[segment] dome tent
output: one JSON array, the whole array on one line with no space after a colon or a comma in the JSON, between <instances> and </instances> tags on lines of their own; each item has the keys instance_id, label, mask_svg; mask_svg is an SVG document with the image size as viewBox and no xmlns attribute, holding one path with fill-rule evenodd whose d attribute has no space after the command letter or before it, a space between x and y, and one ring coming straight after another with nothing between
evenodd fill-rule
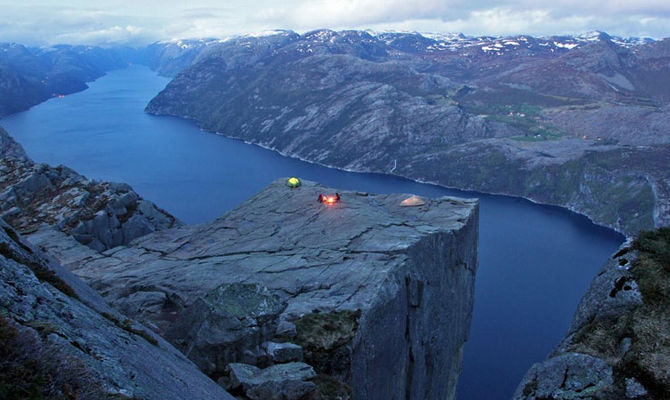
<instances>
[{"instance_id":1,"label":"dome tent","mask_svg":"<svg viewBox=\"0 0 670 400\"><path fill-rule=\"evenodd\" d=\"M290 187L291 188L296 188L300 187L301 183L299 179L296 177L289 177L286 182L286 186Z\"/></svg>"}]
</instances>

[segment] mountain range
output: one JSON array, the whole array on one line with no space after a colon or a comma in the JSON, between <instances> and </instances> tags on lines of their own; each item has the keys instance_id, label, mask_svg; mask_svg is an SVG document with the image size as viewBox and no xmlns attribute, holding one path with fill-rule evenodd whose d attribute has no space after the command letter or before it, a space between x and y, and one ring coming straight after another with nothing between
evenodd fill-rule
<instances>
[{"instance_id":1,"label":"mountain range","mask_svg":"<svg viewBox=\"0 0 670 400\"><path fill-rule=\"evenodd\" d=\"M147 107L149 113L180 116L196 121L202 128L270 148L293 157L348 170L388 173L452 187L526 197L539 202L567 207L627 234L669 223L670 160L670 40L622 39L599 32L579 36L531 37L526 35L501 38L418 34L320 30L302 34L286 31L216 40L165 42L162 49L183 49L177 54L196 56ZM175 68L155 66L158 70L168 74Z\"/></svg>"},{"instance_id":2,"label":"mountain range","mask_svg":"<svg viewBox=\"0 0 670 400\"><path fill-rule=\"evenodd\" d=\"M301 34L287 30L219 39L214 38L162 41L140 49L60 45L36 49L12 43L0 44L0 116L24 110L44 100L86 89L86 82L134 62L147 65L162 75L175 78L146 108L149 113L174 115L194 120L205 129L267 147L293 157L348 170L389 173L451 187L526 197L535 201L567 207L627 234L670 223L670 196L670 129L670 39L620 38L599 31L576 36L533 37L526 35L503 37L473 37L460 34L422 34L417 33L319 30Z\"/></svg>"}]
</instances>

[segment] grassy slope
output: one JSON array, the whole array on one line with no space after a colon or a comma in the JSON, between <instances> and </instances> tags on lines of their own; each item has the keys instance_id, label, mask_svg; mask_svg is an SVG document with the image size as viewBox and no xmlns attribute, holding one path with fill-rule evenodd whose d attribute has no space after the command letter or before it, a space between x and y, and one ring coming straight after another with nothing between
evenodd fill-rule
<instances>
[{"instance_id":1,"label":"grassy slope","mask_svg":"<svg viewBox=\"0 0 670 400\"><path fill-rule=\"evenodd\" d=\"M598 318L581 328L568 350L587 354L603 359L614 365L615 378L634 377L644 385L653 399L667 399L670 394L670 311L670 226L653 231L642 232L633 243L632 248L638 251L638 257L632 264L631 272L638 285L643 297L643 304L629 313L619 315L612 319ZM626 338L631 338L631 347L622 358L620 344Z\"/></svg>"}]
</instances>

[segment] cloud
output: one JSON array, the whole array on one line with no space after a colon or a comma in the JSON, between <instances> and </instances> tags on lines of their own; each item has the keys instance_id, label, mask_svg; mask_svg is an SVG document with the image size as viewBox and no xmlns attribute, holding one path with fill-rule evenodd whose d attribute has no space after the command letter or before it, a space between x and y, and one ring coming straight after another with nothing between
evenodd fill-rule
<instances>
[{"instance_id":1,"label":"cloud","mask_svg":"<svg viewBox=\"0 0 670 400\"><path fill-rule=\"evenodd\" d=\"M270 22L286 22L289 26L309 28L328 27L358 27L371 24L388 23L399 23L409 20L439 18L447 17L452 18L463 14L466 10L462 6L463 2L450 0L424 0L418 1L394 0L317 0L297 2L294 7L265 8L257 15L258 19Z\"/></svg>"},{"instance_id":2,"label":"cloud","mask_svg":"<svg viewBox=\"0 0 670 400\"><path fill-rule=\"evenodd\" d=\"M192 0L187 3L162 0L103 0L94 4L88 0L69 0L66 5L54 5L53 0L25 0L18 2L0 1L0 7L3 11L3 20L0 26L0 40L36 44L48 44L56 42L99 44L131 43L140 44L160 39L196 37L219 37L278 28L291 29L301 32L318 28L428 31L441 32L461 32L474 35L500 35L522 33L541 35L579 33L591 30L603 30L615 35L665 37L670 36L670 0L610 0L606 2L591 0L473 0L466 2L459 0L282 0L229 0L223 4L218 0Z\"/></svg>"},{"instance_id":3,"label":"cloud","mask_svg":"<svg viewBox=\"0 0 670 400\"><path fill-rule=\"evenodd\" d=\"M123 26L114 25L114 26L99 29L70 32L57 35L52 41L59 43L91 43L99 45L119 45L117 44L129 45L142 44L152 40L152 34L143 28L131 25Z\"/></svg>"}]
</instances>

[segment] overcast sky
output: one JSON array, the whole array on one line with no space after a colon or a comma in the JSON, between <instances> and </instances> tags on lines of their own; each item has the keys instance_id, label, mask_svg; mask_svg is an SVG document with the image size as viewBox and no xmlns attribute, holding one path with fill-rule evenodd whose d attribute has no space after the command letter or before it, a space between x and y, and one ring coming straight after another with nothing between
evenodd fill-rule
<instances>
[{"instance_id":1,"label":"overcast sky","mask_svg":"<svg viewBox=\"0 0 670 400\"><path fill-rule=\"evenodd\" d=\"M661 38L670 37L670 0L514 0L506 1L484 0L274 0L230 0L226 1L204 0L179 1L163 0L18 0L11 2L0 0L0 42L13 41L33 45L62 43L107 44L127 43L137 45L160 40L179 38L218 37L276 29L290 29L300 32L321 28L391 30L431 32L460 32L470 35L505 35L522 33L536 35L569 34L598 30L621 36L646 36Z\"/></svg>"}]
</instances>

